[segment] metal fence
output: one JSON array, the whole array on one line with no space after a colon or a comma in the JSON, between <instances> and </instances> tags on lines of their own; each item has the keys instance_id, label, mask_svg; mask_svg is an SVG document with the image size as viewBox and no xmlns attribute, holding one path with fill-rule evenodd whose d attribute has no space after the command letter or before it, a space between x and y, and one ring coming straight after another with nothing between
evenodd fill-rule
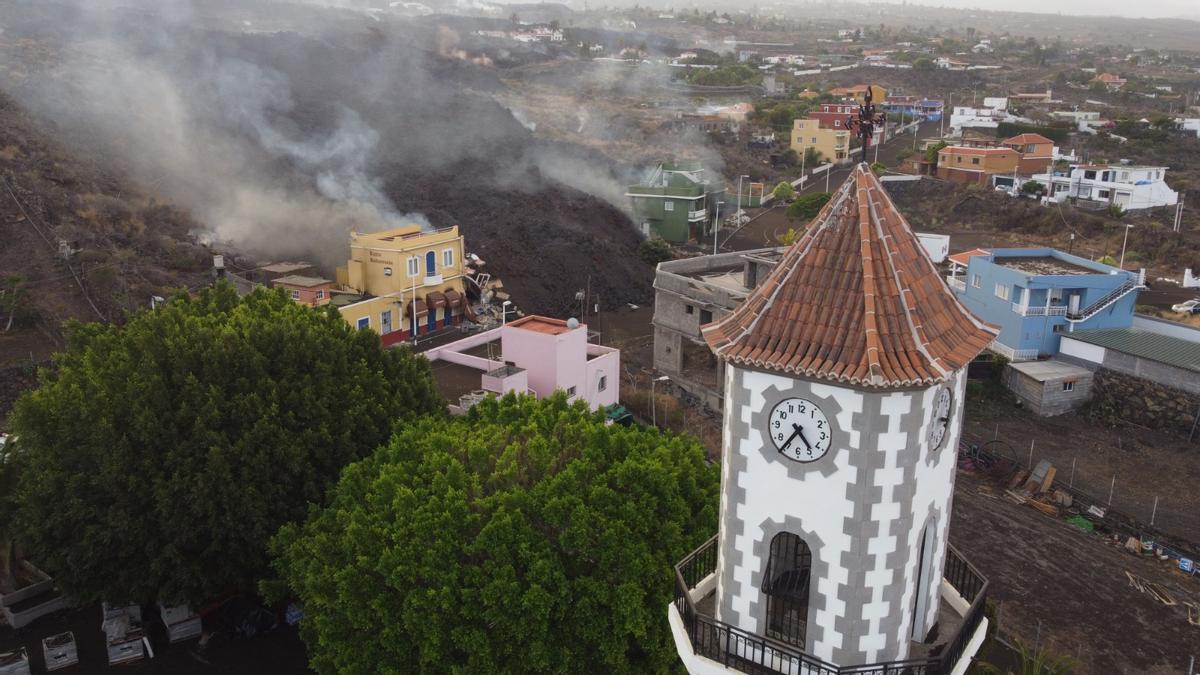
<instances>
[{"instance_id":1,"label":"metal fence","mask_svg":"<svg viewBox=\"0 0 1200 675\"><path fill-rule=\"evenodd\" d=\"M958 630L937 655L925 658L852 666L837 666L806 653L800 648L747 632L709 616L699 610L690 592L716 570L718 537L714 536L675 566L675 602L695 653L741 672L759 675L944 675L952 672L984 618L988 581L950 545L947 550L945 579L970 605Z\"/></svg>"},{"instance_id":2,"label":"metal fence","mask_svg":"<svg viewBox=\"0 0 1200 675\"><path fill-rule=\"evenodd\" d=\"M1092 519L1123 536L1151 539L1173 557L1200 560L1200 514L1181 499L1158 495L1149 500L1122 493L1122 482L1119 476L1112 474L1097 476L1076 469L1074 458L1064 464L1061 452L1052 457L1038 454L1036 441L1027 448L1017 448L1002 438L983 439L965 434L960 446L960 456L969 456L972 452L985 457L996 467L1010 467L1010 473L1020 469L1032 472L1040 460L1049 460L1056 468L1053 487L1070 495L1073 508L1085 513L1090 511Z\"/></svg>"}]
</instances>

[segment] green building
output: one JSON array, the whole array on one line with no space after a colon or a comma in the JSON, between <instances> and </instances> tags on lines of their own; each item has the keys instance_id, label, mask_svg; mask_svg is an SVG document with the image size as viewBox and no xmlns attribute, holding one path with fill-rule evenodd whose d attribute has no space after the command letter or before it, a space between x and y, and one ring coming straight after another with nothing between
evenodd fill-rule
<instances>
[{"instance_id":1,"label":"green building","mask_svg":"<svg viewBox=\"0 0 1200 675\"><path fill-rule=\"evenodd\" d=\"M719 179L711 181L705 176L705 170L701 162L667 162L656 167L642 184L630 186L625 194L631 199L635 217L645 236L659 236L670 242L685 242L690 239L701 240L710 230L715 209L723 191Z\"/></svg>"}]
</instances>

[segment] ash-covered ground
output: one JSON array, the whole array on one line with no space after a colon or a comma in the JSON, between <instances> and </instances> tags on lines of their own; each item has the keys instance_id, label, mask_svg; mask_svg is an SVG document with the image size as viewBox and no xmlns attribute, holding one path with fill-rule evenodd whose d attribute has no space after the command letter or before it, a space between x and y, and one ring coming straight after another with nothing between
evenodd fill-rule
<instances>
[{"instance_id":1,"label":"ash-covered ground","mask_svg":"<svg viewBox=\"0 0 1200 675\"><path fill-rule=\"evenodd\" d=\"M605 306L649 300L652 269L636 259L639 236L620 204L621 185L610 162L583 147L540 140L495 98L504 86L490 57L461 48L459 34L430 17L417 21L319 7L262 2L51 1L12 3L0 19L0 87L43 134L58 141L73 169L104 173L113 199L163 202L182 208L191 219L190 233L134 228L127 246L135 254L154 253L141 239L189 237L263 259L310 258L329 268L346 260L349 230L366 231L411 222L462 227L468 249L482 256L524 311L566 314L576 291L588 286ZM54 233L85 242L96 224L68 205L43 214ZM8 168L19 174L39 158L19 155Z\"/></svg>"}]
</instances>

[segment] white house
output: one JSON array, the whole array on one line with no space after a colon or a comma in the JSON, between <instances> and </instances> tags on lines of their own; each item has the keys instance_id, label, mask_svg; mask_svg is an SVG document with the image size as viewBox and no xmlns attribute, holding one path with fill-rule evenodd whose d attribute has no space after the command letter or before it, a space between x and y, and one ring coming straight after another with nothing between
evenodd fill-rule
<instances>
[{"instance_id":1,"label":"white house","mask_svg":"<svg viewBox=\"0 0 1200 675\"><path fill-rule=\"evenodd\" d=\"M1067 174L1054 173L1033 175L1033 179L1049 187L1050 198L1058 202L1074 199L1095 204L1115 204L1126 210L1132 210L1174 205L1178 200L1178 194L1165 183L1166 166L1139 166L1123 164L1107 165L1071 164Z\"/></svg>"},{"instance_id":2,"label":"white house","mask_svg":"<svg viewBox=\"0 0 1200 675\"><path fill-rule=\"evenodd\" d=\"M1181 129L1195 133L1200 138L1200 118L1177 118L1175 121L1179 124Z\"/></svg>"},{"instance_id":3,"label":"white house","mask_svg":"<svg viewBox=\"0 0 1200 675\"><path fill-rule=\"evenodd\" d=\"M965 62L955 60L948 57L939 57L934 59L934 63L938 68L955 71L965 71L970 64Z\"/></svg>"},{"instance_id":4,"label":"white house","mask_svg":"<svg viewBox=\"0 0 1200 675\"><path fill-rule=\"evenodd\" d=\"M1071 121L1075 123L1078 130L1085 131L1088 129L1097 129L1108 125L1109 121L1101 118L1099 111L1054 111L1049 114L1053 119Z\"/></svg>"},{"instance_id":5,"label":"white house","mask_svg":"<svg viewBox=\"0 0 1200 675\"><path fill-rule=\"evenodd\" d=\"M1007 111L1008 105L1008 97L985 97L983 100L983 104L985 108L989 108L1001 111Z\"/></svg>"},{"instance_id":6,"label":"white house","mask_svg":"<svg viewBox=\"0 0 1200 675\"><path fill-rule=\"evenodd\" d=\"M964 128L983 128L996 129L1000 122L1028 122L1032 120L1011 114L1004 110L987 107L954 106L950 118L950 126L952 131L959 131Z\"/></svg>"}]
</instances>

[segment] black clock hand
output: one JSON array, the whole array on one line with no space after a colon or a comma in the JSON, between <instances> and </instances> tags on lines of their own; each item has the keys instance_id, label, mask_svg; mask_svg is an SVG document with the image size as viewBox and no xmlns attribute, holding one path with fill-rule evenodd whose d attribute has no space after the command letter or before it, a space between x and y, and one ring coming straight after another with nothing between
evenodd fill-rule
<instances>
[{"instance_id":1,"label":"black clock hand","mask_svg":"<svg viewBox=\"0 0 1200 675\"><path fill-rule=\"evenodd\" d=\"M786 440L782 446L780 446L779 451L781 453L785 450L796 437L801 434L800 430L798 429Z\"/></svg>"},{"instance_id":2,"label":"black clock hand","mask_svg":"<svg viewBox=\"0 0 1200 675\"><path fill-rule=\"evenodd\" d=\"M812 447L805 437L802 430L801 426L797 424L792 425L795 430L793 436L798 435L802 441L805 445L807 449L811 451Z\"/></svg>"}]
</instances>

